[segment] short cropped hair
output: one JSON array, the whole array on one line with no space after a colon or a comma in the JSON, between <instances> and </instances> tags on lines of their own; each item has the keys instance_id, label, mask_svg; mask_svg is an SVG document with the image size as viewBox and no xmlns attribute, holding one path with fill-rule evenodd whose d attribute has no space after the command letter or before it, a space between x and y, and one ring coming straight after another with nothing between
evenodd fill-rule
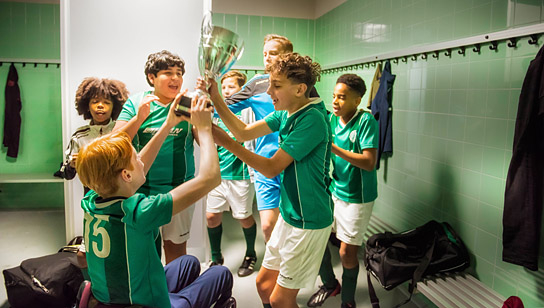
<instances>
[{"instance_id":1,"label":"short cropped hair","mask_svg":"<svg viewBox=\"0 0 544 308\"><path fill-rule=\"evenodd\" d=\"M152 74L156 77L158 72L162 70L166 70L170 67L180 67L183 75L185 72L185 64L184 60L180 58L177 54L174 54L166 50L162 50L162 51L150 54L145 65L145 73L146 79L149 85L153 87L153 85L149 79L147 74Z\"/></svg>"},{"instance_id":2,"label":"short cropped hair","mask_svg":"<svg viewBox=\"0 0 544 308\"><path fill-rule=\"evenodd\" d=\"M269 41L273 40L279 43L282 47L282 51L286 53L290 53L293 52L293 45L292 43L287 37L275 34L267 34L264 39L264 44L265 44Z\"/></svg>"},{"instance_id":3,"label":"short cropped hair","mask_svg":"<svg viewBox=\"0 0 544 308\"><path fill-rule=\"evenodd\" d=\"M76 170L83 185L90 188L96 192L101 196L110 195L116 192L118 188L117 178L121 171L125 169L133 170L134 166L131 163L133 148L128 134L124 132L114 132L96 139L82 149L79 153L76 162Z\"/></svg>"},{"instance_id":4,"label":"short cropped hair","mask_svg":"<svg viewBox=\"0 0 544 308\"><path fill-rule=\"evenodd\" d=\"M341 75L337 80L336 83L342 83L346 85L355 92L362 97L366 92L366 86L362 78L359 76L355 74L343 74L345 75Z\"/></svg>"},{"instance_id":5,"label":"short cropped hair","mask_svg":"<svg viewBox=\"0 0 544 308\"><path fill-rule=\"evenodd\" d=\"M307 85L307 89L305 93L306 97L309 97L310 92L314 85L320 79L321 67L319 63L313 62L311 58L307 56L303 56L297 53L289 53L280 55L277 59L271 66L270 73L279 74L284 74L289 80L300 83L303 83Z\"/></svg>"},{"instance_id":6,"label":"short cropped hair","mask_svg":"<svg viewBox=\"0 0 544 308\"><path fill-rule=\"evenodd\" d=\"M239 86L241 87L245 84L247 79L246 75L239 71L235 70L231 70L226 73L226 75L225 73L221 79L221 83L223 83L224 80L228 78L235 78L236 81Z\"/></svg>"},{"instance_id":7,"label":"short cropped hair","mask_svg":"<svg viewBox=\"0 0 544 308\"><path fill-rule=\"evenodd\" d=\"M113 102L112 114L111 116L113 120L116 120L120 113L124 104L128 97L129 93L124 83L118 80L110 79L102 79L95 77L88 77L83 80L83 82L77 87L75 105L79 115L82 115L85 120L92 119L92 117L89 106L91 99L96 98L105 98Z\"/></svg>"}]
</instances>

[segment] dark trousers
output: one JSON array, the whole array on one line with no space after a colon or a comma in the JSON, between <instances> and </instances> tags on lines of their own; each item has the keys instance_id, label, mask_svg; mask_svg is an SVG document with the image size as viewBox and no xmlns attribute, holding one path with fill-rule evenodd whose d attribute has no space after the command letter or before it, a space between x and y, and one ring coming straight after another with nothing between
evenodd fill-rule
<instances>
[{"instance_id":1,"label":"dark trousers","mask_svg":"<svg viewBox=\"0 0 544 308\"><path fill-rule=\"evenodd\" d=\"M232 296L233 277L228 268L221 266L213 266L200 275L200 263L196 257L188 255L184 255L171 262L165 266L165 271L170 300L172 307L179 308L211 307L215 303L219 307Z\"/></svg>"}]
</instances>

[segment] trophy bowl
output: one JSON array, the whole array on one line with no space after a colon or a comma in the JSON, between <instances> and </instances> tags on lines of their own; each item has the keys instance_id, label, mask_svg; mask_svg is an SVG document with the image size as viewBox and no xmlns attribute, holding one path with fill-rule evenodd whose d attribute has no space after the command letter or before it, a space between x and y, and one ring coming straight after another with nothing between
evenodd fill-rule
<instances>
[{"instance_id":1,"label":"trophy bowl","mask_svg":"<svg viewBox=\"0 0 544 308\"><path fill-rule=\"evenodd\" d=\"M244 44L242 39L235 33L227 29L209 24L203 30L201 34L201 38L199 46L199 54L198 58L199 72L206 82L209 79L216 79L224 75L241 56L244 49ZM190 104L190 100L182 98L182 102L184 102L186 106L181 102L175 110L176 114L189 116ZM187 97L191 98L195 96L208 95L200 90L186 94Z\"/></svg>"},{"instance_id":2,"label":"trophy bowl","mask_svg":"<svg viewBox=\"0 0 544 308\"><path fill-rule=\"evenodd\" d=\"M243 40L235 33L227 29L217 26L212 26L211 30L202 33L199 49L199 69L202 76L206 79L212 78L215 79L220 77L228 71L232 66L242 55L244 48Z\"/></svg>"}]
</instances>

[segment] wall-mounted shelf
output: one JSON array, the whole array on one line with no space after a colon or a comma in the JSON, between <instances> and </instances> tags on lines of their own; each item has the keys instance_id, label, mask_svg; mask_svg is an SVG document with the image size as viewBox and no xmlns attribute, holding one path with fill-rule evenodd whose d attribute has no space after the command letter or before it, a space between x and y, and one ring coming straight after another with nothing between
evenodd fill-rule
<instances>
[{"instance_id":1,"label":"wall-mounted shelf","mask_svg":"<svg viewBox=\"0 0 544 308\"><path fill-rule=\"evenodd\" d=\"M29 173L27 174L0 174L0 183L44 183L63 182L65 179L58 178L53 176L52 173L35 173L31 174Z\"/></svg>"}]
</instances>

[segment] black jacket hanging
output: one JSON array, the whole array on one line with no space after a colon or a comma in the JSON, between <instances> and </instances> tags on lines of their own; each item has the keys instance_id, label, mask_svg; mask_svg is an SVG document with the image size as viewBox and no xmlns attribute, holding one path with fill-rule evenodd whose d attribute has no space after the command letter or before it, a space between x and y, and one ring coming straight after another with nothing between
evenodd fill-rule
<instances>
[{"instance_id":1,"label":"black jacket hanging","mask_svg":"<svg viewBox=\"0 0 544 308\"><path fill-rule=\"evenodd\" d=\"M376 169L379 169L381 157L383 153L392 153L393 149L392 144L392 92L394 82L396 76L391 73L391 66L390 61L386 61L380 80L379 88L371 105L371 111L375 118L379 123L379 140L378 157L376 167Z\"/></svg>"},{"instance_id":2,"label":"black jacket hanging","mask_svg":"<svg viewBox=\"0 0 544 308\"><path fill-rule=\"evenodd\" d=\"M538 270L538 259L542 210L543 206L544 146L544 52L544 48L538 52L536 57L530 64L521 91L516 120L512 156L506 181L505 198L503 217L503 261L521 265L532 271Z\"/></svg>"},{"instance_id":3,"label":"black jacket hanging","mask_svg":"<svg viewBox=\"0 0 544 308\"><path fill-rule=\"evenodd\" d=\"M9 67L9 72L5 90L5 110L4 129L3 144L7 149L7 156L16 158L18 154L19 146L21 122L21 117L20 112L22 108L22 104L20 94L20 90L18 84L18 76L17 71L13 63Z\"/></svg>"}]
</instances>

